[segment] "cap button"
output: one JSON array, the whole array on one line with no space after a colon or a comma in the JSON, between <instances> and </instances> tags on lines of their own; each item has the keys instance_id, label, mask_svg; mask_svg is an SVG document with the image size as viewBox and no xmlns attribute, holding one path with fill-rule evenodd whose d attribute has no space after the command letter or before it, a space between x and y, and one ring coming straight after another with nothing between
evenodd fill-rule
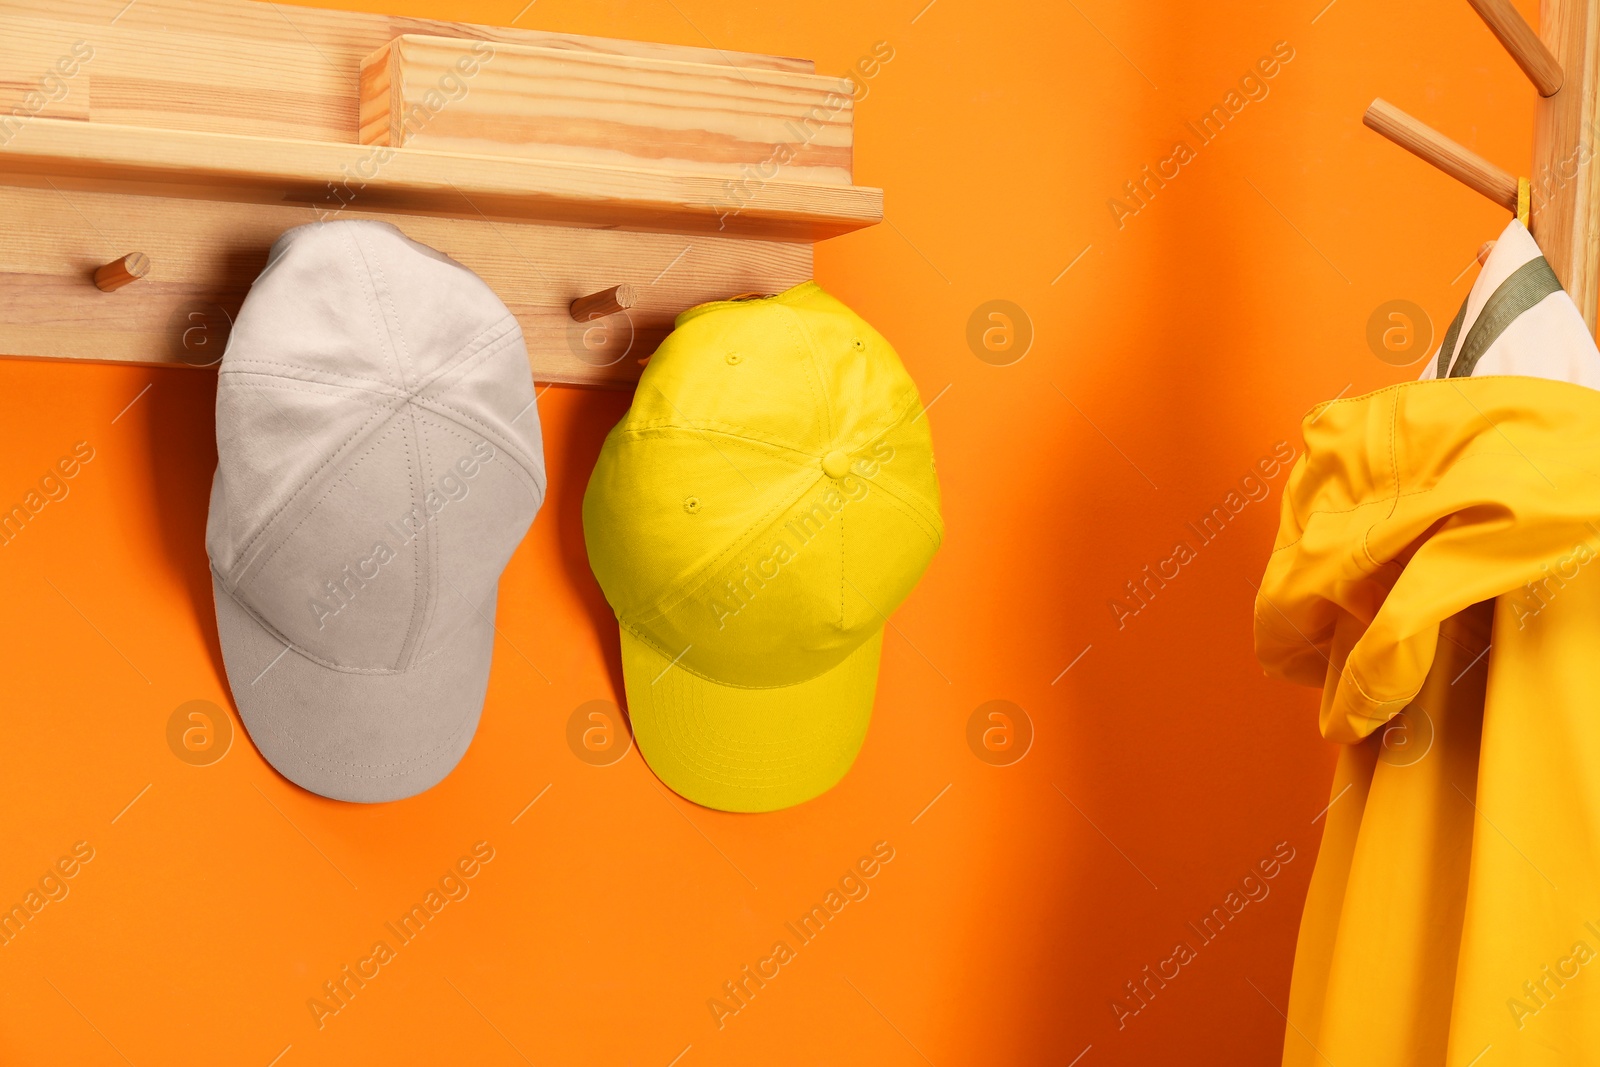
<instances>
[{"instance_id":1,"label":"cap button","mask_svg":"<svg viewBox=\"0 0 1600 1067\"><path fill-rule=\"evenodd\" d=\"M848 474L850 469L850 460L848 455L843 451L835 449L829 452L822 458L822 468L825 474L831 478L838 479L842 478Z\"/></svg>"}]
</instances>

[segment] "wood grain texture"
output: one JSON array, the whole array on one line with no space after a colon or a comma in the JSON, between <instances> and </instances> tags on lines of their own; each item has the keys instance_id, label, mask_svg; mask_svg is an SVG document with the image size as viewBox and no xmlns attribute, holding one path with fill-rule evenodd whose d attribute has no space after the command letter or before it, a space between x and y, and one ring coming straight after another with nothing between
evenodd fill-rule
<instances>
[{"instance_id":1,"label":"wood grain texture","mask_svg":"<svg viewBox=\"0 0 1600 1067\"><path fill-rule=\"evenodd\" d=\"M95 50L82 75L71 81L70 104L80 112L66 117L167 128L236 132L353 142L358 120L361 61L400 35L419 34L539 46L587 54L659 58L754 70L811 72L813 64L800 59L529 30L231 0L140 0L124 10L127 0L5 0L0 5L0 115L18 107L56 61L82 40Z\"/></svg>"},{"instance_id":2,"label":"wood grain texture","mask_svg":"<svg viewBox=\"0 0 1600 1067\"><path fill-rule=\"evenodd\" d=\"M1375 99L1362 117L1364 124L1396 144L1513 212L1517 209L1517 181L1515 177L1382 99Z\"/></svg>"},{"instance_id":3,"label":"wood grain texture","mask_svg":"<svg viewBox=\"0 0 1600 1067\"><path fill-rule=\"evenodd\" d=\"M210 366L220 357L229 324L279 233L315 219L306 207L225 203L52 189L0 187L0 217L29 219L27 227L0 227L0 355ZM414 239L439 249L479 273L519 318L538 381L627 387L683 309L752 288L773 289L795 285L811 277L812 255L809 243L785 243L399 215L366 215L391 221ZM138 300L109 299L92 284L92 272L129 246L147 252L153 267L137 287ZM568 310L574 299L623 282L635 288L638 303L625 314L586 324L574 323Z\"/></svg>"},{"instance_id":4,"label":"wood grain texture","mask_svg":"<svg viewBox=\"0 0 1600 1067\"><path fill-rule=\"evenodd\" d=\"M275 238L286 228L319 219L384 218L478 271L519 316L539 380L619 386L630 383L683 308L745 290L777 291L810 277L811 242L880 220L879 190L715 174L374 147L358 143L363 59L408 35L553 53L551 62L695 69L750 77L759 84L816 84L809 60L235 0L0 0L0 216L27 223L0 228L0 353L16 356L210 365L219 357L228 327ZM132 247L148 253L154 266L127 299L109 299L94 287L94 272ZM571 301L624 282L639 290L639 307L589 323L572 322Z\"/></svg>"},{"instance_id":5,"label":"wood grain texture","mask_svg":"<svg viewBox=\"0 0 1600 1067\"><path fill-rule=\"evenodd\" d=\"M1547 0L1542 4L1541 35L1567 74L1561 90L1536 104L1531 230L1555 273L1578 306L1592 332L1597 327L1597 291L1600 287L1600 172L1594 135L1597 118L1597 91L1600 87L1600 0Z\"/></svg>"},{"instance_id":6,"label":"wood grain texture","mask_svg":"<svg viewBox=\"0 0 1600 1067\"><path fill-rule=\"evenodd\" d=\"M711 233L781 240L821 240L882 221L881 189L781 181L735 183L718 177L501 157L459 155L418 150L134 127L36 118L9 141L0 141L0 180L37 175L93 188L319 205L326 211L409 211L685 233Z\"/></svg>"},{"instance_id":7,"label":"wood grain texture","mask_svg":"<svg viewBox=\"0 0 1600 1067\"><path fill-rule=\"evenodd\" d=\"M1467 0L1529 78L1541 96L1550 97L1561 88L1564 76L1561 64L1509 0Z\"/></svg>"},{"instance_id":8,"label":"wood grain texture","mask_svg":"<svg viewBox=\"0 0 1600 1067\"><path fill-rule=\"evenodd\" d=\"M363 66L360 135L361 143L728 175L758 174L791 180L850 185L853 107L851 82L819 75L495 43L406 34L367 58Z\"/></svg>"}]
</instances>

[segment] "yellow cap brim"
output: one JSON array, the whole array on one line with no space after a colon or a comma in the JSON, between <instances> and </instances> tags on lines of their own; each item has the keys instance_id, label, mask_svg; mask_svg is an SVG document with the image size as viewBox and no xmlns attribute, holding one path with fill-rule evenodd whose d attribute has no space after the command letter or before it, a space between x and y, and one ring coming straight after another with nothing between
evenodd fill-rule
<instances>
[{"instance_id":1,"label":"yellow cap brim","mask_svg":"<svg viewBox=\"0 0 1600 1067\"><path fill-rule=\"evenodd\" d=\"M677 794L705 807L732 812L765 812L793 806L826 792L848 772L865 737L874 699L882 642L881 628L834 668L806 682L781 688L755 689L718 685L690 673L625 630L621 634L622 659L630 722L640 751L657 777Z\"/></svg>"}]
</instances>

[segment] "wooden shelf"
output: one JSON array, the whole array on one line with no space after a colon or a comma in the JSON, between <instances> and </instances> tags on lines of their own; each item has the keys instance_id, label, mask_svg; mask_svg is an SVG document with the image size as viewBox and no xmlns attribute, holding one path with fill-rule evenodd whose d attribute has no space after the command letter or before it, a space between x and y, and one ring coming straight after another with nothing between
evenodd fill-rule
<instances>
[{"instance_id":1,"label":"wooden shelf","mask_svg":"<svg viewBox=\"0 0 1600 1067\"><path fill-rule=\"evenodd\" d=\"M743 292L777 292L811 277L813 243L882 221L883 192L851 184L853 85L804 59L236 0L0 0L0 202L0 356L215 366L233 320L276 237L291 226L337 218L382 218L479 273L518 318L539 380L627 388L685 307ZM631 305L583 323L574 318L573 302L612 290L628 292ZM385 105L391 110L386 137L374 133ZM125 277L107 265L138 263Z\"/></svg>"},{"instance_id":2,"label":"wooden shelf","mask_svg":"<svg viewBox=\"0 0 1600 1067\"><path fill-rule=\"evenodd\" d=\"M609 166L178 130L165 130L37 117L0 149L0 178L44 177L92 190L312 205L329 212L411 212L664 232L721 234L780 240L820 241L882 221L881 189L781 181L747 184L748 200L740 200L727 178ZM348 175L375 174L365 183Z\"/></svg>"}]
</instances>

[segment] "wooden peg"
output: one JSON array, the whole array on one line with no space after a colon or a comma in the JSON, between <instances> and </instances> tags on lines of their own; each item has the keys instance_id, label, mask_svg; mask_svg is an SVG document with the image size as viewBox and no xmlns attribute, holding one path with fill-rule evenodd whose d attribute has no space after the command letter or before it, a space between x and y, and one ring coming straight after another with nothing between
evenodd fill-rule
<instances>
[{"instance_id":1,"label":"wooden peg","mask_svg":"<svg viewBox=\"0 0 1600 1067\"><path fill-rule=\"evenodd\" d=\"M1534 30L1516 9L1510 0L1468 0L1543 97L1550 97L1560 90L1564 82L1564 73L1559 63Z\"/></svg>"},{"instance_id":2,"label":"wooden peg","mask_svg":"<svg viewBox=\"0 0 1600 1067\"><path fill-rule=\"evenodd\" d=\"M1375 99L1362 118L1366 126L1512 212L1518 208L1518 183L1515 177L1429 127L1382 99Z\"/></svg>"},{"instance_id":3,"label":"wooden peg","mask_svg":"<svg viewBox=\"0 0 1600 1067\"><path fill-rule=\"evenodd\" d=\"M94 282L99 289L106 292L111 292L137 281L146 276L150 269L150 259L145 253L135 252L97 269L94 275Z\"/></svg>"},{"instance_id":4,"label":"wooden peg","mask_svg":"<svg viewBox=\"0 0 1600 1067\"><path fill-rule=\"evenodd\" d=\"M570 306L571 317L578 322L587 322L632 308L636 303L636 291L632 285L624 283L605 290L574 300Z\"/></svg>"}]
</instances>

